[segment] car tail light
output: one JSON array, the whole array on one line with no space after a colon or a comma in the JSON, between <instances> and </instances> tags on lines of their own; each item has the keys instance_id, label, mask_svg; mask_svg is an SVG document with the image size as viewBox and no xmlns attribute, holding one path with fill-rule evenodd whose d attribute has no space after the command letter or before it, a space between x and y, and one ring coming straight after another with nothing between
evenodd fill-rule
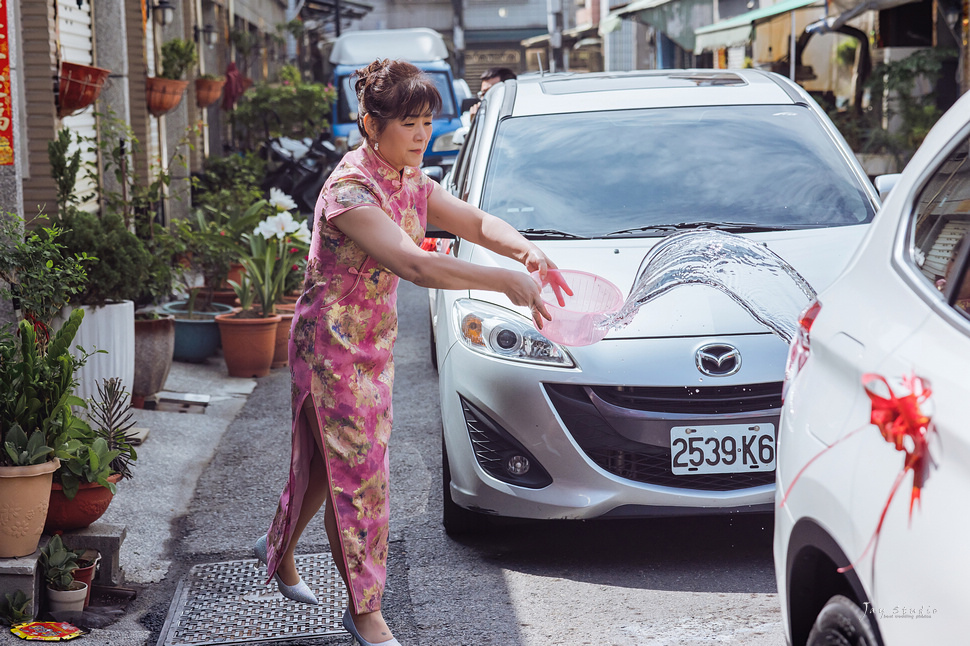
<instances>
[{"instance_id":1,"label":"car tail light","mask_svg":"<svg viewBox=\"0 0 970 646\"><path fill-rule=\"evenodd\" d=\"M785 399L791 383L804 365L810 355L810 330L821 309L821 303L814 299L799 318L797 333L790 346L785 373L785 379L782 392L782 399Z\"/></svg>"}]
</instances>

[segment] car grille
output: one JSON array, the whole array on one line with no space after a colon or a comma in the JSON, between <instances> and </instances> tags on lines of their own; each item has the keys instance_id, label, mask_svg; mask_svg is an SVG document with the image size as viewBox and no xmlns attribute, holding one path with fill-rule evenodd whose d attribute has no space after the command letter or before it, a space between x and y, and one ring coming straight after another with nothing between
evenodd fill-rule
<instances>
[{"instance_id":1,"label":"car grille","mask_svg":"<svg viewBox=\"0 0 970 646\"><path fill-rule=\"evenodd\" d=\"M638 482L674 488L719 491L729 491L774 484L775 472L674 475L670 469L671 455L669 447L653 446L632 440L618 433L593 405L584 386L558 384L544 384L549 397L573 438L592 461L613 475ZM752 412L780 408L782 383L741 386L689 388L649 387L623 388L589 387L589 391L614 406L643 411L705 415Z\"/></svg>"}]
</instances>

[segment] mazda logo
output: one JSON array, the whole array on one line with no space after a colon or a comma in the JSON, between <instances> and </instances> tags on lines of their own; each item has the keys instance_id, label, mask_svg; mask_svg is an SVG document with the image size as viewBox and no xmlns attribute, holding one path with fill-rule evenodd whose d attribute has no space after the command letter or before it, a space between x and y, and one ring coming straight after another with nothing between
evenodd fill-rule
<instances>
[{"instance_id":1,"label":"mazda logo","mask_svg":"<svg viewBox=\"0 0 970 646\"><path fill-rule=\"evenodd\" d=\"M741 366L741 356L737 348L726 344L708 344L698 349L695 354L695 360L698 370L705 375L715 377L729 376L737 373Z\"/></svg>"}]
</instances>

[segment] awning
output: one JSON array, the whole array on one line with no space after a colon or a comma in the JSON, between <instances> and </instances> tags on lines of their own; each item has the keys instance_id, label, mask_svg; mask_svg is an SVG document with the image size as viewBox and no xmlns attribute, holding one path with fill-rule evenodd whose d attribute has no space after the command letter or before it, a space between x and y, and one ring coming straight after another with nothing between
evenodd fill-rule
<instances>
[{"instance_id":1,"label":"awning","mask_svg":"<svg viewBox=\"0 0 970 646\"><path fill-rule=\"evenodd\" d=\"M834 9L845 9L840 13L828 16L806 27L806 32L813 33L826 33L832 31L837 31L850 20L867 11L877 11L915 2L920 0L839 0L832 3Z\"/></svg>"},{"instance_id":2,"label":"awning","mask_svg":"<svg viewBox=\"0 0 970 646\"><path fill-rule=\"evenodd\" d=\"M710 24L713 19L713 3L709 0L635 0L625 6L610 13L600 22L599 31L601 36L619 28L623 19L629 19L652 26L663 33L686 51L695 51L695 28Z\"/></svg>"},{"instance_id":3,"label":"awning","mask_svg":"<svg viewBox=\"0 0 970 646\"><path fill-rule=\"evenodd\" d=\"M699 28L695 30L696 44L696 52L711 50L741 45L751 40L753 28L758 22L821 2L823 0L784 0L776 4L747 12L725 20Z\"/></svg>"},{"instance_id":4,"label":"awning","mask_svg":"<svg viewBox=\"0 0 970 646\"><path fill-rule=\"evenodd\" d=\"M578 42L596 36L598 32L598 27L590 23L586 23L572 28L562 30L562 48L573 48ZM529 48L547 46L550 40L550 34L544 33L521 41L521 45L525 48Z\"/></svg>"}]
</instances>

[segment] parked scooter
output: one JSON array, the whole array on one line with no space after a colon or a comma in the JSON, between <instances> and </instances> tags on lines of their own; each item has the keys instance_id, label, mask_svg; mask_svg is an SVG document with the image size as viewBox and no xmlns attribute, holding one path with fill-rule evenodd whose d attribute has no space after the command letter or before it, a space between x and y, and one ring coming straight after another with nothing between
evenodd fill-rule
<instances>
[{"instance_id":1,"label":"parked scooter","mask_svg":"<svg viewBox=\"0 0 970 646\"><path fill-rule=\"evenodd\" d=\"M322 131L317 138L311 141L309 147L300 155L298 147L289 147L282 137L269 141L268 154L278 160L276 167L269 171L262 182L261 188L265 191L276 188L291 196L297 204L301 213L312 213L319 193L327 178L342 157L331 141L329 131Z\"/></svg>"}]
</instances>

